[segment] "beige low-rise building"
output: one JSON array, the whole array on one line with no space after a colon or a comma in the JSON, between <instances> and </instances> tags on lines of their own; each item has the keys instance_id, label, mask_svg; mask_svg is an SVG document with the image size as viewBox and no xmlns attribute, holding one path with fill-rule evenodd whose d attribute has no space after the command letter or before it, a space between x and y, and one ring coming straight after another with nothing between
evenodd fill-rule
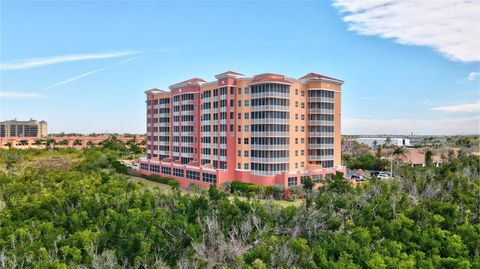
<instances>
[{"instance_id":1,"label":"beige low-rise building","mask_svg":"<svg viewBox=\"0 0 480 269\"><path fill-rule=\"evenodd\" d=\"M39 121L31 119L27 121L20 121L15 119L13 120L9 120L0 122L0 137L35 137L40 138L48 136L48 130L47 132L48 125L46 121Z\"/></svg>"}]
</instances>

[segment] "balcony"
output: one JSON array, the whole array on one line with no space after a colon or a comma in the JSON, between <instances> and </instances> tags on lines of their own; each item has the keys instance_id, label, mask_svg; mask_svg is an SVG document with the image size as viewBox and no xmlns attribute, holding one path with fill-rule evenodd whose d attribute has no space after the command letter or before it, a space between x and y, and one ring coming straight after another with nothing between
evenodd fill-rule
<instances>
[{"instance_id":1,"label":"balcony","mask_svg":"<svg viewBox=\"0 0 480 269\"><path fill-rule=\"evenodd\" d=\"M332 126L334 125L334 121L318 120L309 120L308 123L308 125L315 126Z\"/></svg>"},{"instance_id":2,"label":"balcony","mask_svg":"<svg viewBox=\"0 0 480 269\"><path fill-rule=\"evenodd\" d=\"M289 145L288 144L272 145L266 145L256 144L252 144L251 147L252 150L287 150L289 149Z\"/></svg>"},{"instance_id":3,"label":"balcony","mask_svg":"<svg viewBox=\"0 0 480 269\"><path fill-rule=\"evenodd\" d=\"M334 145L332 144L308 144L308 148L311 149L333 149L334 147Z\"/></svg>"},{"instance_id":4,"label":"balcony","mask_svg":"<svg viewBox=\"0 0 480 269\"><path fill-rule=\"evenodd\" d=\"M329 161L334 159L334 156L332 155L324 155L320 156L314 155L309 155L308 158L309 160L318 161Z\"/></svg>"},{"instance_id":5,"label":"balcony","mask_svg":"<svg viewBox=\"0 0 480 269\"><path fill-rule=\"evenodd\" d=\"M251 132L251 137L289 137L290 135L290 133L288 132Z\"/></svg>"},{"instance_id":6,"label":"balcony","mask_svg":"<svg viewBox=\"0 0 480 269\"><path fill-rule=\"evenodd\" d=\"M258 106L253 106L251 107L251 111L289 111L289 106L273 105L260 105Z\"/></svg>"},{"instance_id":7,"label":"balcony","mask_svg":"<svg viewBox=\"0 0 480 269\"><path fill-rule=\"evenodd\" d=\"M334 103L334 98L324 97L308 97L308 102L319 102Z\"/></svg>"},{"instance_id":8,"label":"balcony","mask_svg":"<svg viewBox=\"0 0 480 269\"><path fill-rule=\"evenodd\" d=\"M261 93L252 93L251 96L252 99L259 98L286 98L286 99L290 98L290 94L288 93L269 92L263 92Z\"/></svg>"},{"instance_id":9,"label":"balcony","mask_svg":"<svg viewBox=\"0 0 480 269\"><path fill-rule=\"evenodd\" d=\"M280 157L276 158L272 157L251 157L251 162L254 163L287 163L289 162L289 158L287 157Z\"/></svg>"},{"instance_id":10,"label":"balcony","mask_svg":"<svg viewBox=\"0 0 480 269\"><path fill-rule=\"evenodd\" d=\"M310 132L309 130L308 135L311 137L334 137L334 132Z\"/></svg>"},{"instance_id":11,"label":"balcony","mask_svg":"<svg viewBox=\"0 0 480 269\"><path fill-rule=\"evenodd\" d=\"M290 124L290 120L289 119L267 118L262 118L260 119L251 119L251 124Z\"/></svg>"},{"instance_id":12,"label":"balcony","mask_svg":"<svg viewBox=\"0 0 480 269\"><path fill-rule=\"evenodd\" d=\"M334 112L334 110L332 109L327 109L313 108L309 108L308 111L308 113L312 113L329 114L333 114Z\"/></svg>"}]
</instances>

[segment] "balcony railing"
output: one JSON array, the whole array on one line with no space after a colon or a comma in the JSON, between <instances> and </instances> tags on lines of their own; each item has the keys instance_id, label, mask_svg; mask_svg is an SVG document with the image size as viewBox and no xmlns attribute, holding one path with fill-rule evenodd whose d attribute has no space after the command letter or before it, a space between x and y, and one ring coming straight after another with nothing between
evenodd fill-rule
<instances>
[{"instance_id":1,"label":"balcony railing","mask_svg":"<svg viewBox=\"0 0 480 269\"><path fill-rule=\"evenodd\" d=\"M289 149L289 145L288 144L274 145L268 145L256 144L252 144L251 147L252 150L287 150Z\"/></svg>"},{"instance_id":2,"label":"balcony railing","mask_svg":"<svg viewBox=\"0 0 480 269\"><path fill-rule=\"evenodd\" d=\"M289 158L287 157L251 157L251 162L256 163L287 163L289 162Z\"/></svg>"},{"instance_id":3,"label":"balcony railing","mask_svg":"<svg viewBox=\"0 0 480 269\"><path fill-rule=\"evenodd\" d=\"M252 99L257 98L290 98L290 94L288 93L270 92L262 92L260 93L252 93L251 96Z\"/></svg>"},{"instance_id":4,"label":"balcony railing","mask_svg":"<svg viewBox=\"0 0 480 269\"><path fill-rule=\"evenodd\" d=\"M289 106L275 105L261 105L257 106L253 106L251 107L251 111L270 111L268 110L277 111L289 111Z\"/></svg>"}]
</instances>

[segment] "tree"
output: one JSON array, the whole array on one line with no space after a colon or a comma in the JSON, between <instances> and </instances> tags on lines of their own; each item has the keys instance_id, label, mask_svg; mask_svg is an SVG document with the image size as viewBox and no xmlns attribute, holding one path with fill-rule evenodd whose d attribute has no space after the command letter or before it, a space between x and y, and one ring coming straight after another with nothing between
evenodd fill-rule
<instances>
[{"instance_id":1,"label":"tree","mask_svg":"<svg viewBox=\"0 0 480 269\"><path fill-rule=\"evenodd\" d=\"M13 143L10 141L9 141L5 143L5 147L6 146L10 149L12 147Z\"/></svg>"},{"instance_id":2,"label":"tree","mask_svg":"<svg viewBox=\"0 0 480 269\"><path fill-rule=\"evenodd\" d=\"M43 140L41 139L37 139L34 141L34 145L39 146L43 143Z\"/></svg>"},{"instance_id":3,"label":"tree","mask_svg":"<svg viewBox=\"0 0 480 269\"><path fill-rule=\"evenodd\" d=\"M55 146L56 142L56 140L52 138L47 138L46 141L46 145L47 147L51 147L53 148Z\"/></svg>"},{"instance_id":4,"label":"tree","mask_svg":"<svg viewBox=\"0 0 480 269\"><path fill-rule=\"evenodd\" d=\"M94 144L92 140L88 140L86 145L90 147L93 146L94 146Z\"/></svg>"},{"instance_id":5,"label":"tree","mask_svg":"<svg viewBox=\"0 0 480 269\"><path fill-rule=\"evenodd\" d=\"M83 140L78 139L74 140L73 145L82 145L82 141Z\"/></svg>"},{"instance_id":6,"label":"tree","mask_svg":"<svg viewBox=\"0 0 480 269\"><path fill-rule=\"evenodd\" d=\"M307 192L311 192L314 186L314 182L312 181L311 177L307 176L308 177L303 177L301 181L301 184L302 182L304 188Z\"/></svg>"},{"instance_id":7,"label":"tree","mask_svg":"<svg viewBox=\"0 0 480 269\"><path fill-rule=\"evenodd\" d=\"M387 137L385 141L385 144L387 147L390 146L391 142L391 138L389 137Z\"/></svg>"},{"instance_id":8,"label":"tree","mask_svg":"<svg viewBox=\"0 0 480 269\"><path fill-rule=\"evenodd\" d=\"M377 140L374 140L372 143L374 149L375 149L378 143Z\"/></svg>"},{"instance_id":9,"label":"tree","mask_svg":"<svg viewBox=\"0 0 480 269\"><path fill-rule=\"evenodd\" d=\"M431 166L433 162L433 152L431 150L427 150L425 154L425 163L427 166Z\"/></svg>"},{"instance_id":10,"label":"tree","mask_svg":"<svg viewBox=\"0 0 480 269\"><path fill-rule=\"evenodd\" d=\"M19 145L28 145L28 140L24 139L23 139L19 141Z\"/></svg>"}]
</instances>

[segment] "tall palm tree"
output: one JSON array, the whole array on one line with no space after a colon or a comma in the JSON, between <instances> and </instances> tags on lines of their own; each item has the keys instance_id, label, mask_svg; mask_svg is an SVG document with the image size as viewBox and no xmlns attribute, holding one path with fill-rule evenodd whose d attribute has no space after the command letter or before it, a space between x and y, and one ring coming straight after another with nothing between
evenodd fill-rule
<instances>
[{"instance_id":1,"label":"tall palm tree","mask_svg":"<svg viewBox=\"0 0 480 269\"><path fill-rule=\"evenodd\" d=\"M405 149L402 147L396 146L394 149L393 154L395 162L395 166L397 167L400 159L401 159L401 157L405 155ZM393 174L392 172L392 176L393 178Z\"/></svg>"}]
</instances>

